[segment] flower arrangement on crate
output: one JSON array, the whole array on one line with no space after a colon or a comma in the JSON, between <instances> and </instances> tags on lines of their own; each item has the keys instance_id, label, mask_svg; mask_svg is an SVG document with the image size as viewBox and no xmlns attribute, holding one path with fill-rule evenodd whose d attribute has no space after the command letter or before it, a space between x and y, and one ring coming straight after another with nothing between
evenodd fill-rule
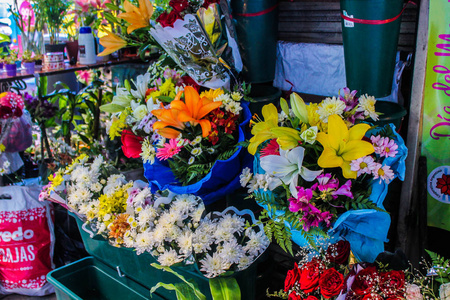
<instances>
[{"instance_id":1,"label":"flower arrangement on crate","mask_svg":"<svg viewBox=\"0 0 450 300\"><path fill-rule=\"evenodd\" d=\"M171 1L166 5L161 5L154 10L149 0L141 0L137 6L125 0L122 12L113 20L117 23L127 27L127 34L120 35L110 32L104 37L100 39L100 43L106 48L102 54L106 55L128 45L141 45L140 49L143 51L155 41L164 49L183 70L200 85L210 88L219 88L228 85L234 72L242 70L242 61L239 53L227 3L223 2L219 7L219 1ZM148 31L152 35L149 41ZM139 38L133 38L139 34Z\"/></svg>"},{"instance_id":2,"label":"flower arrangement on crate","mask_svg":"<svg viewBox=\"0 0 450 300\"><path fill-rule=\"evenodd\" d=\"M268 234L276 231L275 237L284 249L291 251L291 237L297 244L314 243L314 237L318 235L338 237L342 234L352 245L352 249L358 259L371 262L383 250L390 221L389 216L384 210L382 203L387 192L387 185L396 177L403 178L405 169L404 162L407 151L402 139L395 131L392 125L373 127L363 121L369 118L376 122L377 115L374 109L375 98L365 95L355 98L356 91L350 92L346 87L343 94L338 97L328 98L319 103L306 105L296 93L291 94L289 107L287 101L281 99L282 112L279 114L273 103L262 108L263 119L253 120L252 137L249 142L248 148L249 152L256 155L253 174L247 169L241 175L241 183L264 209L263 217ZM367 226L361 226L362 219Z\"/></svg>"},{"instance_id":3,"label":"flower arrangement on crate","mask_svg":"<svg viewBox=\"0 0 450 300\"><path fill-rule=\"evenodd\" d=\"M47 199L61 203L86 221L95 234L100 234L109 240L112 244L135 249L138 255L148 252L156 258L159 263L152 265L180 276L170 266L194 264L199 272L214 282L221 281L222 285L214 285L211 289L231 288L233 293L238 293L235 279L229 276L234 272L246 269L268 248L269 242L261 226L255 225L256 221L250 211L238 211L234 208L229 208L222 212L213 212L202 218L205 207L200 197L188 194L178 195L167 191L152 193L150 189L136 182L125 182L123 175L105 175L103 158L99 155L92 163L88 163L86 155L81 155L69 166L50 177L50 183L41 191L40 199ZM201 293L193 284L187 286L190 292L196 294Z\"/></svg>"}]
</instances>

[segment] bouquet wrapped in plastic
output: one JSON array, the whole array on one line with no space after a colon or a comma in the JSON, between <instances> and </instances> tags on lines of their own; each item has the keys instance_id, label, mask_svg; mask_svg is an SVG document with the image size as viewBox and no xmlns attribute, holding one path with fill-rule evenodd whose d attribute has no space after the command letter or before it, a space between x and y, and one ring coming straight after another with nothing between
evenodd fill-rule
<instances>
[{"instance_id":1,"label":"bouquet wrapped in plastic","mask_svg":"<svg viewBox=\"0 0 450 300\"><path fill-rule=\"evenodd\" d=\"M316 236L345 237L351 244L353 253L360 260L372 262L378 254L383 251L390 222L389 214L384 211L383 202L387 192L387 186L396 177L403 179L405 170L405 161L407 150L402 139L395 131L392 124L381 127L373 127L364 121L369 118L375 121L379 118L374 108L375 98L365 95L355 98L356 91L344 90L344 95L325 99L321 103L306 105L300 97L294 93L290 98L291 110L285 100L280 100L283 111L279 114L274 105L266 105L262 111L264 120L257 120L252 129L253 136L250 140L248 151L255 154L254 175L247 169L241 176L241 184L246 186L259 204L265 208L265 213L269 220L266 224L269 231L283 228L281 233L274 235L283 246L290 248L290 238L297 244L313 243Z\"/></svg>"}]
</instances>

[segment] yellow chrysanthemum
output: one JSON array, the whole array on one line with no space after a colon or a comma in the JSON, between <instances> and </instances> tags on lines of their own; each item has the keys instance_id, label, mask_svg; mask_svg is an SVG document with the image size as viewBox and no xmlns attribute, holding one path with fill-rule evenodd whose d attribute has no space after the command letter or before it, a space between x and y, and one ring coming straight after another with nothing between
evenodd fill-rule
<instances>
[{"instance_id":1,"label":"yellow chrysanthemum","mask_svg":"<svg viewBox=\"0 0 450 300\"><path fill-rule=\"evenodd\" d=\"M48 180L53 183L51 185L49 188L50 191L52 191L57 187L61 185L64 181L64 179L60 171L57 171L54 176L53 174L48 177Z\"/></svg>"},{"instance_id":2,"label":"yellow chrysanthemum","mask_svg":"<svg viewBox=\"0 0 450 300\"><path fill-rule=\"evenodd\" d=\"M312 126L317 126L319 131L326 132L328 128L328 124L324 123L320 120L320 116L318 113L318 104L316 103L310 103L307 107L309 124L312 128Z\"/></svg>"},{"instance_id":3,"label":"yellow chrysanthemum","mask_svg":"<svg viewBox=\"0 0 450 300\"><path fill-rule=\"evenodd\" d=\"M220 88L218 89L211 89L207 91L205 91L200 94L200 98L206 97L212 101L217 97L223 94L225 92Z\"/></svg>"},{"instance_id":4,"label":"yellow chrysanthemum","mask_svg":"<svg viewBox=\"0 0 450 300\"><path fill-rule=\"evenodd\" d=\"M175 86L171 79L169 79L165 81L159 88L160 93L163 95L169 96L172 92L175 98Z\"/></svg>"}]
</instances>

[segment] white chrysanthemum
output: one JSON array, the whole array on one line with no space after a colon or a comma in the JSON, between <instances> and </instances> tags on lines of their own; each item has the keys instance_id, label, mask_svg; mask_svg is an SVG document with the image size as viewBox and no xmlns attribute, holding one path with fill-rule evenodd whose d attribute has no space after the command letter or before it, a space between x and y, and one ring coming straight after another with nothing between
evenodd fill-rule
<instances>
[{"instance_id":1,"label":"white chrysanthemum","mask_svg":"<svg viewBox=\"0 0 450 300\"><path fill-rule=\"evenodd\" d=\"M201 217L205 209L203 202L201 202L198 206L196 210L191 214L193 222L199 222L201 219Z\"/></svg>"},{"instance_id":2,"label":"white chrysanthemum","mask_svg":"<svg viewBox=\"0 0 450 300\"><path fill-rule=\"evenodd\" d=\"M188 230L186 230L180 234L176 239L177 244L180 249L180 253L184 254L185 257L190 256L192 252L192 243L193 235L192 231Z\"/></svg>"},{"instance_id":3,"label":"white chrysanthemum","mask_svg":"<svg viewBox=\"0 0 450 300\"><path fill-rule=\"evenodd\" d=\"M153 232L153 239L155 243L155 244L159 245L163 244L164 241L167 235L167 231L166 228L165 228L159 224L157 224L154 229Z\"/></svg>"},{"instance_id":4,"label":"white chrysanthemum","mask_svg":"<svg viewBox=\"0 0 450 300\"><path fill-rule=\"evenodd\" d=\"M144 231L144 232L137 234L135 238L135 243L137 247L146 249L150 250L153 245L152 233L149 231Z\"/></svg>"},{"instance_id":5,"label":"white chrysanthemum","mask_svg":"<svg viewBox=\"0 0 450 300\"><path fill-rule=\"evenodd\" d=\"M242 247L242 246L237 243L236 239L231 239L230 241L223 243L218 252L219 254L227 263L232 264L239 264L240 260L242 256L245 256L245 253Z\"/></svg>"},{"instance_id":6,"label":"white chrysanthemum","mask_svg":"<svg viewBox=\"0 0 450 300\"><path fill-rule=\"evenodd\" d=\"M222 241L226 241L230 240L235 237L234 236L232 232L230 232L228 228L224 228L220 226L217 226L217 228L214 234L214 238L216 239L216 243L218 243Z\"/></svg>"},{"instance_id":7,"label":"white chrysanthemum","mask_svg":"<svg viewBox=\"0 0 450 300\"><path fill-rule=\"evenodd\" d=\"M100 193L103 187L99 182L95 182L97 183L93 183L90 187L91 191L95 192L96 193Z\"/></svg>"},{"instance_id":8,"label":"white chrysanthemum","mask_svg":"<svg viewBox=\"0 0 450 300\"><path fill-rule=\"evenodd\" d=\"M328 121L328 117L335 114L342 116L343 113L346 107L345 103L334 96L333 98L327 98L320 103L318 107L317 112L321 121L325 123L329 122Z\"/></svg>"},{"instance_id":9,"label":"white chrysanthemum","mask_svg":"<svg viewBox=\"0 0 450 300\"><path fill-rule=\"evenodd\" d=\"M155 148L148 137L146 137L143 142L141 146L142 153L141 151L140 155L142 158L144 163L148 163L153 164L155 161L156 154L156 150Z\"/></svg>"},{"instance_id":10,"label":"white chrysanthemum","mask_svg":"<svg viewBox=\"0 0 450 300\"><path fill-rule=\"evenodd\" d=\"M244 168L242 172L239 177L240 177L240 183L242 187L246 187L248 183L249 183L253 176L253 172L252 174L250 168L246 167L247 168Z\"/></svg>"},{"instance_id":11,"label":"white chrysanthemum","mask_svg":"<svg viewBox=\"0 0 450 300\"><path fill-rule=\"evenodd\" d=\"M379 120L378 119L378 115L375 110L375 105L376 101L375 97L366 95L362 95L359 99L359 103L356 110L358 112L363 112L365 117L369 116L375 121Z\"/></svg>"},{"instance_id":12,"label":"white chrysanthemum","mask_svg":"<svg viewBox=\"0 0 450 300\"><path fill-rule=\"evenodd\" d=\"M217 276L225 272L229 267L229 263L228 265L220 255L216 252L211 257L208 253L204 259L200 260L200 271L206 272L205 276L208 278L212 278Z\"/></svg>"},{"instance_id":13,"label":"white chrysanthemum","mask_svg":"<svg viewBox=\"0 0 450 300\"><path fill-rule=\"evenodd\" d=\"M241 106L239 102L231 101L225 104L225 109L226 111L236 115L238 115L243 108Z\"/></svg>"},{"instance_id":14,"label":"white chrysanthemum","mask_svg":"<svg viewBox=\"0 0 450 300\"><path fill-rule=\"evenodd\" d=\"M200 231L197 229L193 237L193 249L195 253L199 254L211 250L211 244L215 242L214 241L213 236L209 233Z\"/></svg>"},{"instance_id":15,"label":"white chrysanthemum","mask_svg":"<svg viewBox=\"0 0 450 300\"><path fill-rule=\"evenodd\" d=\"M137 217L138 222L139 226L150 226L150 228L153 224L153 221L155 218L157 214L156 209L154 209L154 208L150 206L140 211Z\"/></svg>"},{"instance_id":16,"label":"white chrysanthemum","mask_svg":"<svg viewBox=\"0 0 450 300\"><path fill-rule=\"evenodd\" d=\"M213 101L216 102L222 101L220 102L222 102L222 106L223 106L229 102L232 101L232 100L229 94L225 94L225 93L220 95L216 97L215 97Z\"/></svg>"},{"instance_id":17,"label":"white chrysanthemum","mask_svg":"<svg viewBox=\"0 0 450 300\"><path fill-rule=\"evenodd\" d=\"M202 141L202 137L200 134L198 137L197 135L195 139L191 141L191 145L194 146L198 144Z\"/></svg>"},{"instance_id":18,"label":"white chrysanthemum","mask_svg":"<svg viewBox=\"0 0 450 300\"><path fill-rule=\"evenodd\" d=\"M230 214L227 214L223 216L218 225L218 228L222 228L227 231L228 231L232 234L236 232L240 233L244 230L245 224L245 220L239 216Z\"/></svg>"},{"instance_id":19,"label":"white chrysanthemum","mask_svg":"<svg viewBox=\"0 0 450 300\"><path fill-rule=\"evenodd\" d=\"M269 245L270 242L264 232L265 231L261 231L257 233L252 229L248 228L246 232L247 237L250 239L244 247L244 250L248 253L253 256L256 256L265 251L265 250Z\"/></svg>"},{"instance_id":20,"label":"white chrysanthemum","mask_svg":"<svg viewBox=\"0 0 450 300\"><path fill-rule=\"evenodd\" d=\"M166 236L166 241L170 242L176 240L182 233L182 231L179 226L173 225L169 226L166 226L167 233Z\"/></svg>"},{"instance_id":21,"label":"white chrysanthemum","mask_svg":"<svg viewBox=\"0 0 450 300\"><path fill-rule=\"evenodd\" d=\"M253 260L252 258L245 255L241 257L238 267L238 270L243 270L249 267L251 264Z\"/></svg>"},{"instance_id":22,"label":"white chrysanthemum","mask_svg":"<svg viewBox=\"0 0 450 300\"><path fill-rule=\"evenodd\" d=\"M98 155L94 160L92 164L91 165L91 171L95 172L97 173L102 165L104 161L103 157L102 155Z\"/></svg>"},{"instance_id":23,"label":"white chrysanthemum","mask_svg":"<svg viewBox=\"0 0 450 300\"><path fill-rule=\"evenodd\" d=\"M135 207L143 206L144 205L147 198L147 197L151 196L151 193L149 189L147 188L145 188L139 192L133 199L132 205Z\"/></svg>"},{"instance_id":24,"label":"white chrysanthemum","mask_svg":"<svg viewBox=\"0 0 450 300\"><path fill-rule=\"evenodd\" d=\"M195 156L197 156L201 154L202 152L202 151L201 147L196 147L195 149L194 147L191 151L191 154Z\"/></svg>"},{"instance_id":25,"label":"white chrysanthemum","mask_svg":"<svg viewBox=\"0 0 450 300\"><path fill-rule=\"evenodd\" d=\"M188 161L188 165L192 165L195 161L195 157L193 156L191 156Z\"/></svg>"},{"instance_id":26,"label":"white chrysanthemum","mask_svg":"<svg viewBox=\"0 0 450 300\"><path fill-rule=\"evenodd\" d=\"M167 250L162 253L157 259L159 263L163 266L172 266L172 265L180 262L184 260L179 256L175 250L171 249L172 250Z\"/></svg>"},{"instance_id":27,"label":"white chrysanthemum","mask_svg":"<svg viewBox=\"0 0 450 300\"><path fill-rule=\"evenodd\" d=\"M179 215L186 216L192 211L195 209L196 203L188 200L189 199L180 199L176 198L176 200L172 202L171 210L177 211Z\"/></svg>"}]
</instances>

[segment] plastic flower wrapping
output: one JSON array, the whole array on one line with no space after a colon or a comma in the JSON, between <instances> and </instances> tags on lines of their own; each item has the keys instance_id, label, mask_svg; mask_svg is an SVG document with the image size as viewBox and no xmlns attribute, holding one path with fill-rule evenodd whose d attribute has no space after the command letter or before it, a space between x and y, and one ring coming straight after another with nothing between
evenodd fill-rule
<instances>
[{"instance_id":1,"label":"plastic flower wrapping","mask_svg":"<svg viewBox=\"0 0 450 300\"><path fill-rule=\"evenodd\" d=\"M87 156L83 155L74 160L71 165L51 176L49 184L41 191L40 200L46 199L60 203L85 221L84 228L94 234L100 234L115 245L135 249L138 255L147 252L155 257L162 266L186 264L195 264L200 272L207 278L216 277L231 271L239 271L247 268L263 253L270 243L261 225L257 225L252 212L248 210L238 211L231 207L222 212L212 212L204 217L205 207L201 198L191 194L176 194L166 191L151 192L144 182L136 181L126 182L123 175L109 173L101 156L96 157L93 162L88 162Z\"/></svg>"},{"instance_id":2,"label":"plastic flower wrapping","mask_svg":"<svg viewBox=\"0 0 450 300\"><path fill-rule=\"evenodd\" d=\"M308 243L314 244L317 236L327 236L331 238L345 237L351 244L353 253L359 260L372 262L378 254L383 251L390 222L389 214L384 211L383 202L387 192L387 186L396 177L403 180L407 150L402 139L396 132L392 124L384 126L373 126L366 122L376 121L379 117L374 108L375 98L367 95L355 98L356 91L351 92L346 87L339 97L327 98L318 104L312 103L307 106L295 92L290 98L290 109L286 100L281 99L282 111L280 115L273 104L266 105L262 110L263 119L257 118L252 120L254 136L250 139L248 148L250 153L255 154L254 175L247 168L241 175L241 183L264 209L269 220L265 225L269 231L280 225L283 229L276 239L286 250L290 248L289 239L302 246Z\"/></svg>"}]
</instances>

